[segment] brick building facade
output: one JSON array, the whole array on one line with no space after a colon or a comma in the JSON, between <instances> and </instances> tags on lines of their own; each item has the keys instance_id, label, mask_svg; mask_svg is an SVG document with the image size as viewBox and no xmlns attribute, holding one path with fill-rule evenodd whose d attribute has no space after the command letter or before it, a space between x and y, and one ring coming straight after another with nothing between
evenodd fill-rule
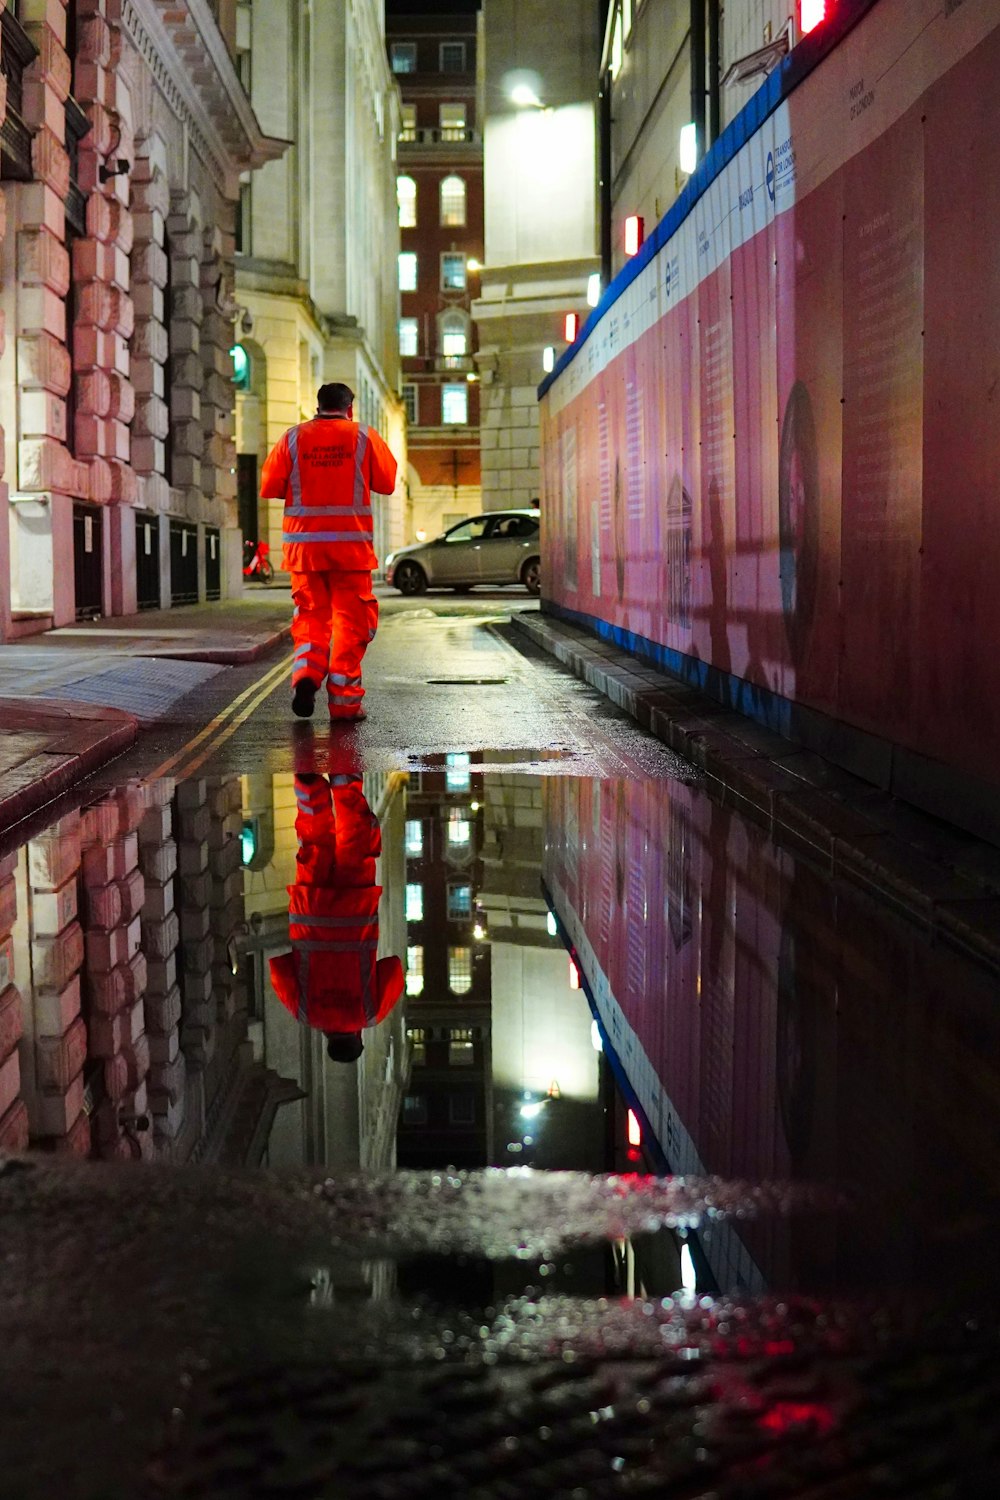
<instances>
[{"instance_id":1,"label":"brick building facade","mask_svg":"<svg viewBox=\"0 0 1000 1500\"><path fill-rule=\"evenodd\" d=\"M483 254L483 151L477 111L477 16L474 11L436 16L399 13L392 7L386 23L389 60L401 92L403 113L398 162L400 333L403 392L408 422L408 480L412 514L411 539L437 535L447 525L481 509L478 378L473 357L476 346L470 311Z\"/></svg>"},{"instance_id":2,"label":"brick building facade","mask_svg":"<svg viewBox=\"0 0 1000 1500\"><path fill-rule=\"evenodd\" d=\"M4 78L0 98L3 189L0 396L3 448L3 496L10 523L0 525L0 641L89 617L239 593L242 587L232 426L233 224L241 174L280 154L285 143L264 137L234 68L235 6L232 0L165 4L160 0L12 0L1 10Z\"/></svg>"}]
</instances>

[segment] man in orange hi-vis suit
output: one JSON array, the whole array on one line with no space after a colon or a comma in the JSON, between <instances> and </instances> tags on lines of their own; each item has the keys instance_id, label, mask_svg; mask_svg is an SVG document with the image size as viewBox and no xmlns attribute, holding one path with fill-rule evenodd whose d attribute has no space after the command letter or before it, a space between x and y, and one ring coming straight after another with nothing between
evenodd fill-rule
<instances>
[{"instance_id":1,"label":"man in orange hi-vis suit","mask_svg":"<svg viewBox=\"0 0 1000 1500\"><path fill-rule=\"evenodd\" d=\"M312 716L315 696L326 679L331 720L357 721L363 717L362 657L377 629L378 605L372 593L371 572L378 565L373 546L371 491L388 495L394 490L397 464L394 456L376 431L353 420L353 393L344 383L324 384L317 394L317 416L287 430L262 466L261 497L284 500L283 565L291 574L293 602L293 711L303 719Z\"/></svg>"},{"instance_id":2,"label":"man in orange hi-vis suit","mask_svg":"<svg viewBox=\"0 0 1000 1500\"><path fill-rule=\"evenodd\" d=\"M270 960L271 982L281 1002L301 1022L325 1032L328 1055L335 1061L352 1062L363 1052L362 1031L380 1023L398 1003L405 984L399 957L376 958L379 936L377 911L382 888L375 883L375 861L381 850L381 831L366 799L359 775L296 774L295 781L297 812L295 827L299 842L295 884L289 887L291 951Z\"/></svg>"}]
</instances>

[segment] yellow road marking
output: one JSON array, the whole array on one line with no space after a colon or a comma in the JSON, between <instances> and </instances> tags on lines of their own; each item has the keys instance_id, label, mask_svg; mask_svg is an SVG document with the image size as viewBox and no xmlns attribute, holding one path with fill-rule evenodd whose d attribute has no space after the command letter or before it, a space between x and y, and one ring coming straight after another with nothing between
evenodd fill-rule
<instances>
[{"instance_id":1,"label":"yellow road marking","mask_svg":"<svg viewBox=\"0 0 1000 1500\"><path fill-rule=\"evenodd\" d=\"M281 678L289 672L292 659L291 655L277 664L264 678L252 684L235 698L177 752L151 771L146 779L155 780L165 775L181 762L202 743L221 730L228 720L249 697L262 692L263 697L256 698L247 711L233 727L238 727L260 702L274 690ZM198 761L199 766L214 747L213 745Z\"/></svg>"},{"instance_id":2,"label":"yellow road marking","mask_svg":"<svg viewBox=\"0 0 1000 1500\"><path fill-rule=\"evenodd\" d=\"M194 761L185 764L178 773L178 779L184 779L192 775L212 756L218 751L221 747L266 699L272 694L279 683L265 679L257 696L250 701L217 735ZM289 657L287 661L281 663L281 676L287 675L293 658Z\"/></svg>"}]
</instances>

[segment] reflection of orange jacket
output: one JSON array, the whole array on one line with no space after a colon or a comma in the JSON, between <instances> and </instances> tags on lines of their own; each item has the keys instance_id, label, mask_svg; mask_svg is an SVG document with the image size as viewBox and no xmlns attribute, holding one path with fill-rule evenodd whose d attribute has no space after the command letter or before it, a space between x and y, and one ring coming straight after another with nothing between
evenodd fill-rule
<instances>
[{"instance_id":1,"label":"reflection of orange jacket","mask_svg":"<svg viewBox=\"0 0 1000 1500\"><path fill-rule=\"evenodd\" d=\"M338 776L331 780L315 775L295 777L298 814L295 827L300 841L296 883L289 887L291 951L270 960L271 981L280 1000L301 1022L325 1031L356 1031L377 1025L393 1009L403 992L403 971L399 957L376 958L379 934L377 910L382 888L375 883L375 859L381 848L380 829L363 794L360 777Z\"/></svg>"},{"instance_id":2,"label":"reflection of orange jacket","mask_svg":"<svg viewBox=\"0 0 1000 1500\"><path fill-rule=\"evenodd\" d=\"M266 459L262 470L261 497L284 500L283 539L283 567L292 572L339 570L369 572L378 565L373 546L372 492L392 494L396 477L396 461L377 431L342 416L322 415L288 429Z\"/></svg>"}]
</instances>

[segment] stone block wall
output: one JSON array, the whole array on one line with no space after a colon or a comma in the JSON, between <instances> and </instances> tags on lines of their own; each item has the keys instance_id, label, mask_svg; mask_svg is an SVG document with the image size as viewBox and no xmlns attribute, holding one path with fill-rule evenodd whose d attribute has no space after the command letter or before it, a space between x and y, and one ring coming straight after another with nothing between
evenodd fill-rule
<instances>
[{"instance_id":1,"label":"stone block wall","mask_svg":"<svg viewBox=\"0 0 1000 1500\"><path fill-rule=\"evenodd\" d=\"M90 1123L84 1108L84 1066L87 1055L87 1034L82 1012L81 970L84 963L84 933L80 922L78 885L84 830L80 812L72 812L28 844L26 877L30 915L30 994L25 995L23 1032L20 1047L31 1142L62 1152L87 1156L91 1144Z\"/></svg>"},{"instance_id":2,"label":"stone block wall","mask_svg":"<svg viewBox=\"0 0 1000 1500\"><path fill-rule=\"evenodd\" d=\"M147 983L147 959L140 942L146 883L139 862L138 831L146 811L146 790L136 781L121 788L82 813L81 828L86 967L85 990L89 1059L100 1063L102 1098L94 1116L95 1153L108 1159L153 1155L153 1142L148 1127L148 1096L149 1046L146 1036L144 999Z\"/></svg>"},{"instance_id":3,"label":"stone block wall","mask_svg":"<svg viewBox=\"0 0 1000 1500\"><path fill-rule=\"evenodd\" d=\"M23 1004L21 995L15 984L12 933L17 914L17 900L15 874L17 855L9 855L0 860L0 1152L17 1152L27 1148L29 1131L27 1107L21 1093L21 1079L18 1047L23 1031Z\"/></svg>"},{"instance_id":4,"label":"stone block wall","mask_svg":"<svg viewBox=\"0 0 1000 1500\"><path fill-rule=\"evenodd\" d=\"M147 958L146 1026L149 1051L149 1103L153 1118L156 1153L171 1158L185 1121L185 1063L180 1051L181 997L177 974L180 927L176 903L177 844L174 835L174 782L167 777L149 785L147 810L139 827L140 859L145 879L146 897L143 915L143 940Z\"/></svg>"}]
</instances>

